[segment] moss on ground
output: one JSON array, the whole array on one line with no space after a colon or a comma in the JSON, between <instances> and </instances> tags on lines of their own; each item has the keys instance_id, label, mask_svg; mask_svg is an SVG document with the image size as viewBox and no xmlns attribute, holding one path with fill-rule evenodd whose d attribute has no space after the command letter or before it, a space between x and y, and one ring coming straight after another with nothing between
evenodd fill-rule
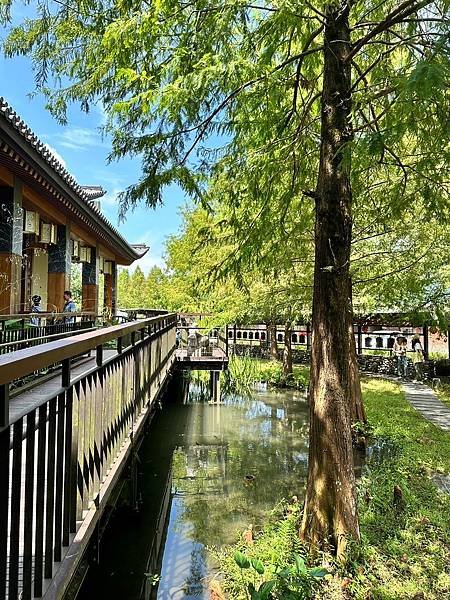
<instances>
[{"instance_id":1,"label":"moss on ground","mask_svg":"<svg viewBox=\"0 0 450 600\"><path fill-rule=\"evenodd\" d=\"M346 566L333 565L329 557L323 556L323 562L331 566L327 580L311 597L323 600L442 600L450 597L450 496L437 488L432 478L435 473L450 473L450 434L442 431L427 421L408 404L398 384L380 379L365 379L362 384L368 418L373 430L374 443L371 456L359 485L359 506L361 530L361 542L352 546ZM284 507L275 514L265 529L250 546L243 542L217 553L223 576L223 588L228 599L239 600L246 598L240 572L233 562L233 552L238 547L252 557L258 557L265 565L292 562L294 551L306 555L296 536L298 507ZM275 592L274 598L284 598Z\"/></svg>"}]
</instances>

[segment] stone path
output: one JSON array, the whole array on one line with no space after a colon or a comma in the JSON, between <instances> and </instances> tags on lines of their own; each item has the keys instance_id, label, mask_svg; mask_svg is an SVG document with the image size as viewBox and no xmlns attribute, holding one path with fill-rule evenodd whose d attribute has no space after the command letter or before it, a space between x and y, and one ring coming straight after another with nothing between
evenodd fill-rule
<instances>
[{"instance_id":1,"label":"stone path","mask_svg":"<svg viewBox=\"0 0 450 600\"><path fill-rule=\"evenodd\" d=\"M450 410L434 393L429 387L421 383L407 382L402 382L402 387L405 393L406 397L410 404L428 420L443 430L450 431Z\"/></svg>"}]
</instances>

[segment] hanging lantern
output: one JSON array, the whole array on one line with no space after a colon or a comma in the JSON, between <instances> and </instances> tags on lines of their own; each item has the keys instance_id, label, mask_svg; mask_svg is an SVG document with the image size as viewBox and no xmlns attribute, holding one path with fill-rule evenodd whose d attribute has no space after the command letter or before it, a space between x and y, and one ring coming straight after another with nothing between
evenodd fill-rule
<instances>
[{"instance_id":1,"label":"hanging lantern","mask_svg":"<svg viewBox=\"0 0 450 600\"><path fill-rule=\"evenodd\" d=\"M91 262L91 248L87 247L80 247L80 261L83 262Z\"/></svg>"},{"instance_id":2,"label":"hanging lantern","mask_svg":"<svg viewBox=\"0 0 450 600\"><path fill-rule=\"evenodd\" d=\"M40 221L38 213L34 211L25 211L25 215L24 232L32 234L39 234L39 225Z\"/></svg>"},{"instance_id":3,"label":"hanging lantern","mask_svg":"<svg viewBox=\"0 0 450 600\"><path fill-rule=\"evenodd\" d=\"M78 259L80 258L80 246L79 241L75 240L72 240L72 257Z\"/></svg>"},{"instance_id":4,"label":"hanging lantern","mask_svg":"<svg viewBox=\"0 0 450 600\"><path fill-rule=\"evenodd\" d=\"M56 244L57 240L57 234L56 225L42 222L40 229L40 237L39 241L43 243L52 244Z\"/></svg>"}]
</instances>

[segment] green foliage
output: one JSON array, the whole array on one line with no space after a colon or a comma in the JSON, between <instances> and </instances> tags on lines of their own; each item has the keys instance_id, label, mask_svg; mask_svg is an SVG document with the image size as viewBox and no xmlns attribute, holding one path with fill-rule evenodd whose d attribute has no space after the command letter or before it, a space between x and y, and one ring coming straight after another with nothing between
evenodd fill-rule
<instances>
[{"instance_id":1,"label":"green foliage","mask_svg":"<svg viewBox=\"0 0 450 600\"><path fill-rule=\"evenodd\" d=\"M236 600L248 599L253 600L271 599L284 600L305 600L314 596L322 579L328 574L328 570L320 566L308 566L304 557L304 551L298 539L297 530L300 507L298 503L291 504L283 503L273 511L271 518L262 531L255 539L253 546L245 546L239 543L236 547L230 546L214 552L224 574L222 585L227 597Z\"/></svg>"},{"instance_id":2,"label":"green foliage","mask_svg":"<svg viewBox=\"0 0 450 600\"><path fill-rule=\"evenodd\" d=\"M118 302L119 308L169 308L167 299L165 295L165 289L166 276L160 268L155 266L151 268L146 276L138 265L132 272L125 268L120 269L118 275Z\"/></svg>"},{"instance_id":3,"label":"green foliage","mask_svg":"<svg viewBox=\"0 0 450 600\"><path fill-rule=\"evenodd\" d=\"M274 387L290 387L300 389L306 389L309 381L309 367L303 366L295 366L291 375L287 377L283 374L283 368L282 363L276 361L260 360L254 359L247 355L241 356L230 356L228 371L223 372L225 389L241 392L252 388L256 383L265 382Z\"/></svg>"},{"instance_id":4,"label":"green foliage","mask_svg":"<svg viewBox=\"0 0 450 600\"><path fill-rule=\"evenodd\" d=\"M104 130L113 136L111 159L128 155L142 160L142 178L122 195L122 211L142 199L154 207L161 201L161 189L175 181L205 208L168 247L168 269L171 282L163 299L171 309L213 311L229 322L241 318L249 322L281 314L285 320L310 313L313 246L314 194L318 170L321 132L324 15L334 3L282 2L270 6L227 0L217 8L198 0L188 3L165 0L159 2L78 0L69 4L37 0L32 16L10 28L3 45L7 55L28 54L33 58L37 88L45 94L51 112L64 123L70 103L79 103L86 110L99 101L108 119ZM450 59L448 49L448 1L436 0L406 8L397 0L387 0L376 5L366 0L349 4L349 22L354 53L352 57L352 142L341 151L351 175L353 195L353 237L352 274L355 285L354 302L359 313L387 307L429 312L437 321L448 298L447 238L449 210L448 165ZM125 305L158 304L159 297L134 289L122 293ZM0 0L0 17L8 26L12 8L21 5L21 0ZM225 280L211 293L205 288L220 275ZM194 254L200 266L197 270L185 268Z\"/></svg>"}]
</instances>

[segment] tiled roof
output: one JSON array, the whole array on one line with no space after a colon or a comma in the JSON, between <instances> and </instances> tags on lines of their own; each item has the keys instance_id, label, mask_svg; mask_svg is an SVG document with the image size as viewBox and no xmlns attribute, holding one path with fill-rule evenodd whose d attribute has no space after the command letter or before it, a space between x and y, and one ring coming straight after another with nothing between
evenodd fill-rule
<instances>
[{"instance_id":1,"label":"tiled roof","mask_svg":"<svg viewBox=\"0 0 450 600\"><path fill-rule=\"evenodd\" d=\"M14 110L9 105L3 97L0 97L0 118L4 119L17 131L30 147L42 157L52 169L69 187L83 202L86 207L98 216L106 228L124 244L138 257L139 255L102 213L98 206L91 201L104 195L105 192L101 186L81 186L53 154L46 144L42 142L32 130Z\"/></svg>"},{"instance_id":2,"label":"tiled roof","mask_svg":"<svg viewBox=\"0 0 450 600\"><path fill-rule=\"evenodd\" d=\"M105 190L100 186L81 186L90 201L100 198L106 194L106 190Z\"/></svg>"}]
</instances>

